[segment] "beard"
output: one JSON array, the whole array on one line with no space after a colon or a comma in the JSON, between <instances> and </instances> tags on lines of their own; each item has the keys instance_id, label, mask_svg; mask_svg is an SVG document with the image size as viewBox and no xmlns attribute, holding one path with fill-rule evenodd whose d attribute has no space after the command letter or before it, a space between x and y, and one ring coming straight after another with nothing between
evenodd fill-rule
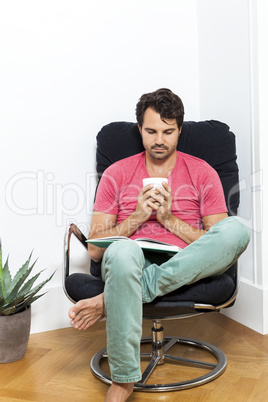
<instances>
[{"instance_id":1,"label":"beard","mask_svg":"<svg viewBox=\"0 0 268 402\"><path fill-rule=\"evenodd\" d=\"M150 150L147 150L149 154L153 159L162 160L163 160L169 157L172 152L177 148L175 147L171 149L168 147L164 145L162 146L153 146L148 149ZM162 149L161 150L163 151L156 151L158 150Z\"/></svg>"}]
</instances>

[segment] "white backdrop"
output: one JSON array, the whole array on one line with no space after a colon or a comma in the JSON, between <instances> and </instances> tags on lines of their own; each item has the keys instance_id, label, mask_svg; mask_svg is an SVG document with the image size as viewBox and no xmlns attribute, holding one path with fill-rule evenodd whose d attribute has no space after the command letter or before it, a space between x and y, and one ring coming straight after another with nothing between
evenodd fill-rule
<instances>
[{"instance_id":1,"label":"white backdrop","mask_svg":"<svg viewBox=\"0 0 268 402\"><path fill-rule=\"evenodd\" d=\"M236 134L241 183L241 201L240 214L256 229L250 246L240 260L241 290L237 303L228 313L239 321L261 332L268 332L267 301L267 275L263 261L267 260L263 227L265 213L261 209L261 198L266 195L262 188L267 167L265 147L267 120L266 114L267 102L267 47L264 39L267 35L267 2L263 0L165 0L103 0L97 1L75 0L0 0L0 134L1 138L0 201L0 235L2 239L4 259L10 254L10 264L13 272L26 260L32 249L34 258L39 258L34 271L48 268L42 275L42 280L56 269L54 279L47 287L48 293L33 305L32 332L45 331L69 325L67 314L70 303L63 294L61 280L63 253L63 238L67 224L74 220L86 234L90 223L95 184L95 135L104 124L118 120L135 121L135 106L141 94L162 87L168 87L182 97L186 111L185 120L216 119L225 121ZM74 254L78 267L88 265L88 255L75 245Z\"/></svg>"},{"instance_id":2,"label":"white backdrop","mask_svg":"<svg viewBox=\"0 0 268 402\"><path fill-rule=\"evenodd\" d=\"M267 158L266 146L267 138L267 95L268 91L267 72L268 49L267 44L267 27L268 5L266 0L233 0L219 1L203 0L197 2L198 18L200 97L200 118L205 119L212 114L217 119L227 122L236 135L237 152L240 171L240 179L241 201L239 211L239 215L243 217L252 231L252 238L247 250L239 259L239 274L240 280L239 293L235 306L231 309L224 310L225 314L262 333L268 333L268 294L267 253L266 249L267 239Z\"/></svg>"},{"instance_id":3,"label":"white backdrop","mask_svg":"<svg viewBox=\"0 0 268 402\"><path fill-rule=\"evenodd\" d=\"M90 219L95 182L95 137L99 129L105 124L115 120L126 120L135 121L135 106L141 94L162 87L168 87L181 96L185 104L187 119L197 120L199 116L197 28L195 1L171 0L128 1L120 0L109 1L55 0L43 1L17 0L6 1L2 0L0 4L0 106L1 168L0 235L2 239L4 258L10 253L10 264L13 271L24 262L33 248L35 258L39 257L35 270L47 268L42 278L56 270L53 280L48 287L49 293L33 304L32 332L47 330L68 325L67 313L69 304L63 294L61 286L61 275L63 251L63 240L66 224L71 220L75 221L86 233Z\"/></svg>"}]
</instances>

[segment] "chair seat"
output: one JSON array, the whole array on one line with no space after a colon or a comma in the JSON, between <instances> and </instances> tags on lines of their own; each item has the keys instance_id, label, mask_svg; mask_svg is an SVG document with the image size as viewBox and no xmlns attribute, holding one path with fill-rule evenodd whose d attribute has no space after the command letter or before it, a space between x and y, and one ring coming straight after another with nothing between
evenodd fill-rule
<instances>
[{"instance_id":1,"label":"chair seat","mask_svg":"<svg viewBox=\"0 0 268 402\"><path fill-rule=\"evenodd\" d=\"M163 302L167 302L192 301L196 303L221 304L230 298L233 293L235 289L235 284L233 280L229 275L225 274L221 274L221 275L205 278L197 282L190 285L186 285L164 296L158 297L155 299L154 303Z\"/></svg>"},{"instance_id":2,"label":"chair seat","mask_svg":"<svg viewBox=\"0 0 268 402\"><path fill-rule=\"evenodd\" d=\"M153 302L143 304L143 314L144 318L161 319L165 317L173 317L183 315L196 314L195 304L206 304L219 305L226 302L233 294L235 290L235 284L232 278L225 273L220 275L203 279L193 284L182 287L164 296L156 298ZM68 293L74 301L93 297L103 292L104 288L104 284L100 278L87 274L76 273L67 277L65 284Z\"/></svg>"}]
</instances>

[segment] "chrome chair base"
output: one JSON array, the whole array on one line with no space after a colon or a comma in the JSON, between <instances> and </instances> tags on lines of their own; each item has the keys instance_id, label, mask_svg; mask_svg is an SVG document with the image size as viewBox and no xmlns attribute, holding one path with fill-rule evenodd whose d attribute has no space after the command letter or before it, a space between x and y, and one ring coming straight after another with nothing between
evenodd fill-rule
<instances>
[{"instance_id":1,"label":"chrome chair base","mask_svg":"<svg viewBox=\"0 0 268 402\"><path fill-rule=\"evenodd\" d=\"M150 360L142 375L142 379L138 382L134 384L134 391L155 392L163 392L181 390L196 387L202 385L215 379L221 375L225 371L227 364L227 360L225 354L218 348L208 343L192 339L176 337L164 337L163 330L160 321L155 321L152 330L152 337L141 338L141 344L151 343L152 347L151 353L141 353L141 359L145 358ZM162 365L169 362L173 364L184 365L189 367L209 370L205 375L195 377L192 379L173 383L159 384L148 384L147 382L151 375L158 365ZM186 345L193 350L194 348L205 350L209 355L213 355L217 362L204 361L186 358L168 354L168 351L177 344ZM107 359L107 350L105 348L95 354L91 361L91 369L94 375L103 382L107 384L112 384L110 376L101 369L101 365L104 359Z\"/></svg>"}]
</instances>

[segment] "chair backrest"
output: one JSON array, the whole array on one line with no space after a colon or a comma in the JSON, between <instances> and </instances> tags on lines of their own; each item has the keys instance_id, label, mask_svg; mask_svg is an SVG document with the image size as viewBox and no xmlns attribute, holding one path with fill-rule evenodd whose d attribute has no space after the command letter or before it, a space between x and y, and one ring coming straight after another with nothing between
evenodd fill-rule
<instances>
[{"instance_id":1,"label":"chair backrest","mask_svg":"<svg viewBox=\"0 0 268 402\"><path fill-rule=\"evenodd\" d=\"M195 122L190 121L183 123L182 131L180 135L177 150L190 154L206 161L217 171L222 183L229 215L236 215L239 204L239 187L237 159L235 141L235 136L226 124L215 120ZM97 149L96 153L97 171L99 179L108 166L119 160L143 151L144 149L138 127L136 123L126 122L114 122L104 126L97 135ZM96 275L99 275L99 266L92 262L91 267L91 272ZM235 274L230 270L231 277Z\"/></svg>"}]
</instances>

